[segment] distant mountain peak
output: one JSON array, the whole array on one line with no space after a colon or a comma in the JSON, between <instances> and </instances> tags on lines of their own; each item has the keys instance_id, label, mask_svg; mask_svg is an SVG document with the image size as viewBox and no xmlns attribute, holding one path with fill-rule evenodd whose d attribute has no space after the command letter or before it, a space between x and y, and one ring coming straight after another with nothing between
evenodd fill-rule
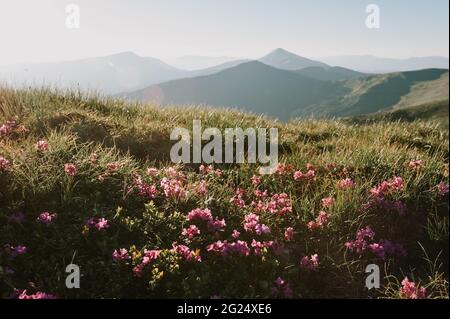
<instances>
[{"instance_id":1,"label":"distant mountain peak","mask_svg":"<svg viewBox=\"0 0 450 319\"><path fill-rule=\"evenodd\" d=\"M288 70L299 70L307 67L318 66L325 68L329 67L327 64L317 61L312 60L298 55L281 48L277 48L259 60L261 62L276 68Z\"/></svg>"}]
</instances>

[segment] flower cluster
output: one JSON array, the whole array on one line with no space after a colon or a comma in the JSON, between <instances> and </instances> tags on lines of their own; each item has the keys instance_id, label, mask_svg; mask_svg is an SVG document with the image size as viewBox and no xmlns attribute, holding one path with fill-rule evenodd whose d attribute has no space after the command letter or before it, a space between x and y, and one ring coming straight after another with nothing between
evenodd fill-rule
<instances>
[{"instance_id":1,"label":"flower cluster","mask_svg":"<svg viewBox=\"0 0 450 319\"><path fill-rule=\"evenodd\" d=\"M110 227L107 219L103 218L95 219L96 218L91 218L86 222L85 226L89 229L94 228L100 231L100 230L104 230Z\"/></svg>"},{"instance_id":2,"label":"flower cluster","mask_svg":"<svg viewBox=\"0 0 450 319\"><path fill-rule=\"evenodd\" d=\"M280 194L274 194L271 199L271 200L268 204L268 210L272 213L280 215L284 215L287 213L291 213L292 211L292 205L291 201L286 193L282 193Z\"/></svg>"},{"instance_id":3,"label":"flower cluster","mask_svg":"<svg viewBox=\"0 0 450 319\"><path fill-rule=\"evenodd\" d=\"M10 161L5 158L1 156L0 157L0 172L5 171L9 171L11 169L11 165Z\"/></svg>"},{"instance_id":4,"label":"flower cluster","mask_svg":"<svg viewBox=\"0 0 450 319\"><path fill-rule=\"evenodd\" d=\"M24 300L31 299L56 299L58 298L54 295L42 292L39 292L39 291L33 294L27 294L27 290L23 290L18 294L17 299L26 299Z\"/></svg>"},{"instance_id":5,"label":"flower cluster","mask_svg":"<svg viewBox=\"0 0 450 319\"><path fill-rule=\"evenodd\" d=\"M308 229L313 230L319 228L324 227L328 225L330 221L330 214L327 213L323 211L320 211L318 215L314 221L310 221L307 225Z\"/></svg>"},{"instance_id":6,"label":"flower cluster","mask_svg":"<svg viewBox=\"0 0 450 319\"><path fill-rule=\"evenodd\" d=\"M123 248L117 250L116 251L115 249L112 255L113 260L117 262L124 261L131 259L131 257L127 249Z\"/></svg>"},{"instance_id":7,"label":"flower cluster","mask_svg":"<svg viewBox=\"0 0 450 319\"><path fill-rule=\"evenodd\" d=\"M261 224L259 220L259 216L253 213L250 213L244 217L244 230L248 232L253 232L259 235L263 234L267 234L270 233L270 228L264 224Z\"/></svg>"},{"instance_id":8,"label":"flower cluster","mask_svg":"<svg viewBox=\"0 0 450 319\"><path fill-rule=\"evenodd\" d=\"M145 266L149 264L158 258L160 254L160 250L144 250L144 253L141 262L138 264L133 268L133 272L135 276L140 277Z\"/></svg>"},{"instance_id":9,"label":"flower cluster","mask_svg":"<svg viewBox=\"0 0 450 319\"><path fill-rule=\"evenodd\" d=\"M417 288L414 282L409 281L408 277L407 278L406 276L402 282L402 286L400 289L400 295L405 298L410 299L425 299L426 297L426 288L417 286Z\"/></svg>"},{"instance_id":10,"label":"flower cluster","mask_svg":"<svg viewBox=\"0 0 450 319\"><path fill-rule=\"evenodd\" d=\"M207 246L207 251L209 251L216 252L220 254L224 257L227 257L234 253L241 254L239 255L247 256L250 254L250 250L246 241L239 240L235 242L221 241L219 240Z\"/></svg>"},{"instance_id":11,"label":"flower cluster","mask_svg":"<svg viewBox=\"0 0 450 319\"><path fill-rule=\"evenodd\" d=\"M345 244L345 247L350 250L360 254L367 250L371 251L374 254L381 259L385 259L386 255L395 256L406 256L406 251L401 244L394 243L386 239L382 239L378 242L374 242L375 234L373 230L368 226L362 229L358 230L356 235L356 239Z\"/></svg>"},{"instance_id":12,"label":"flower cluster","mask_svg":"<svg viewBox=\"0 0 450 319\"><path fill-rule=\"evenodd\" d=\"M304 256L300 261L300 267L305 268L303 269L313 270L317 269L319 266L319 261L318 254L314 254L309 257L308 256Z\"/></svg>"},{"instance_id":13,"label":"flower cluster","mask_svg":"<svg viewBox=\"0 0 450 319\"><path fill-rule=\"evenodd\" d=\"M55 213L43 212L38 216L37 221L42 223L46 225L48 225L52 223L57 216L57 214Z\"/></svg>"},{"instance_id":14,"label":"flower cluster","mask_svg":"<svg viewBox=\"0 0 450 319\"><path fill-rule=\"evenodd\" d=\"M68 163L64 165L64 170L68 176L74 177L78 174L78 170L74 163Z\"/></svg>"},{"instance_id":15,"label":"flower cluster","mask_svg":"<svg viewBox=\"0 0 450 319\"><path fill-rule=\"evenodd\" d=\"M344 178L346 179L343 179L338 182L338 186L339 188L344 190L349 189L355 187L355 183L352 179L348 178Z\"/></svg>"}]
</instances>

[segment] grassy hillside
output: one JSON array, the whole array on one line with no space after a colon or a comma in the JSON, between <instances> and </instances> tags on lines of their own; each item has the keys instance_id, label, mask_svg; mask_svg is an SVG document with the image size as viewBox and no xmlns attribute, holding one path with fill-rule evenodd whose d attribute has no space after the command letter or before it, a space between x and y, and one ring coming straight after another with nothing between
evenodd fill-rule
<instances>
[{"instance_id":1,"label":"grassy hillside","mask_svg":"<svg viewBox=\"0 0 450 319\"><path fill-rule=\"evenodd\" d=\"M409 297L448 298L448 208L448 133L428 123L377 123L362 125L331 121L303 121L283 123L245 113L207 108L157 108L152 106L44 90L0 91L0 154L0 298L24 297L43 292L62 298L162 298L166 297L277 298L405 298ZM278 127L279 134L280 165L276 174L260 176L256 165L218 165L200 170L198 165L175 166L168 162L170 146L169 135L173 127L191 127L193 119L201 119L203 127ZM81 289L65 289L65 267L71 263L79 265L82 273ZM370 264L380 265L382 288L368 291L365 287L365 267Z\"/></svg>"},{"instance_id":2,"label":"grassy hillside","mask_svg":"<svg viewBox=\"0 0 450 319\"><path fill-rule=\"evenodd\" d=\"M429 121L437 123L444 129L449 129L449 101L445 100L416 106L404 107L390 111L377 113L375 114L359 116L348 119L349 122L362 124L367 123L381 122L403 121L412 122L418 120Z\"/></svg>"},{"instance_id":3,"label":"grassy hillside","mask_svg":"<svg viewBox=\"0 0 450 319\"><path fill-rule=\"evenodd\" d=\"M448 70L438 69L429 69L425 70L376 75L348 80L341 84L349 90L346 93L335 98L321 101L306 108L297 109L296 116L308 116L312 114L321 117L327 116L332 117L344 117L361 115L385 111L398 105L418 105L429 102L448 99L448 87L445 91L445 78L448 82Z\"/></svg>"}]
</instances>

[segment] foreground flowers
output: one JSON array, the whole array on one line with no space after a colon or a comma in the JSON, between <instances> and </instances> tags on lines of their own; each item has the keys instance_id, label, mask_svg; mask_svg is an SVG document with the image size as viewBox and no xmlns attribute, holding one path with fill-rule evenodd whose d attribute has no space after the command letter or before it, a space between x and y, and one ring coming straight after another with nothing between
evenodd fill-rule
<instances>
[{"instance_id":1,"label":"foreground flowers","mask_svg":"<svg viewBox=\"0 0 450 319\"><path fill-rule=\"evenodd\" d=\"M417 286L416 288L416 284L413 282L409 281L408 277L405 277L403 281L402 282L402 286L400 290L400 295L405 298L410 299L425 299L426 297L426 289L423 287Z\"/></svg>"}]
</instances>

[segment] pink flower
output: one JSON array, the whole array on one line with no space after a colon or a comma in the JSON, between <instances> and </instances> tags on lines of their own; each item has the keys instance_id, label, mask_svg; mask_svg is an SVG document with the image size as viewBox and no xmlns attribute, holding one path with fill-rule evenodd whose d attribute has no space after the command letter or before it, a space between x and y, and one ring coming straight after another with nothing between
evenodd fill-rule
<instances>
[{"instance_id":1,"label":"pink flower","mask_svg":"<svg viewBox=\"0 0 450 319\"><path fill-rule=\"evenodd\" d=\"M409 281L408 277L407 278L406 276L402 282L402 286L400 289L400 295L405 298L412 299L425 299L426 297L426 288L417 286L417 288L414 282Z\"/></svg>"},{"instance_id":2,"label":"pink flower","mask_svg":"<svg viewBox=\"0 0 450 319\"><path fill-rule=\"evenodd\" d=\"M259 223L259 216L253 213L250 213L244 217L244 230L248 232L253 232L259 235L263 234L267 234L270 233L270 229L268 226Z\"/></svg>"},{"instance_id":3,"label":"pink flower","mask_svg":"<svg viewBox=\"0 0 450 319\"><path fill-rule=\"evenodd\" d=\"M112 162L113 163L108 163L106 166L108 171L111 172L115 172L119 170L120 166L118 163Z\"/></svg>"},{"instance_id":4,"label":"pink flower","mask_svg":"<svg viewBox=\"0 0 450 319\"><path fill-rule=\"evenodd\" d=\"M191 225L187 228L184 228L182 231L182 235L188 238L188 239L192 239L196 236L200 234L200 230L197 226L193 225Z\"/></svg>"},{"instance_id":5,"label":"pink flower","mask_svg":"<svg viewBox=\"0 0 450 319\"><path fill-rule=\"evenodd\" d=\"M99 219L95 225L95 226L98 230L102 230L107 228L109 227L108 222L105 218L100 218L102 219Z\"/></svg>"},{"instance_id":6,"label":"pink flower","mask_svg":"<svg viewBox=\"0 0 450 319\"><path fill-rule=\"evenodd\" d=\"M7 121L6 123L1 125L0 128L0 136L6 136L12 133L13 129L16 124L14 121Z\"/></svg>"},{"instance_id":7,"label":"pink flower","mask_svg":"<svg viewBox=\"0 0 450 319\"><path fill-rule=\"evenodd\" d=\"M208 230L213 231L213 232L221 230L226 227L226 223L224 219L219 220L221 219L216 218L215 220L209 220L207 224Z\"/></svg>"},{"instance_id":8,"label":"pink flower","mask_svg":"<svg viewBox=\"0 0 450 319\"><path fill-rule=\"evenodd\" d=\"M307 227L311 230L313 230L320 227L324 227L328 225L330 221L331 215L323 211L320 211L318 215L314 221L310 221L307 225Z\"/></svg>"},{"instance_id":9,"label":"pink flower","mask_svg":"<svg viewBox=\"0 0 450 319\"><path fill-rule=\"evenodd\" d=\"M101 218L96 220L93 218L91 218L87 221L86 226L89 228L95 228L100 231L101 230L109 228L109 226L108 222L105 218Z\"/></svg>"},{"instance_id":10,"label":"pink flower","mask_svg":"<svg viewBox=\"0 0 450 319\"><path fill-rule=\"evenodd\" d=\"M294 180L297 180L295 181L302 179L303 177L303 173L300 171L295 171L293 175Z\"/></svg>"},{"instance_id":11,"label":"pink flower","mask_svg":"<svg viewBox=\"0 0 450 319\"><path fill-rule=\"evenodd\" d=\"M442 196L446 196L449 192L449 185L442 182L441 183L437 185L437 190L439 195ZM1 163L0 165L1 168ZM1 159L0 161L1 162Z\"/></svg>"},{"instance_id":12,"label":"pink flower","mask_svg":"<svg viewBox=\"0 0 450 319\"><path fill-rule=\"evenodd\" d=\"M253 175L251 179L252 184L256 186L260 184L261 182L261 178L256 175Z\"/></svg>"},{"instance_id":13,"label":"pink flower","mask_svg":"<svg viewBox=\"0 0 450 319\"><path fill-rule=\"evenodd\" d=\"M412 170L418 170L422 167L423 163L422 160L412 160L408 163L408 167Z\"/></svg>"},{"instance_id":14,"label":"pink flower","mask_svg":"<svg viewBox=\"0 0 450 319\"><path fill-rule=\"evenodd\" d=\"M193 210L188 213L187 218L188 221L192 221L196 219L202 220L207 222L213 220L213 218L210 210L208 209L202 209L198 208Z\"/></svg>"},{"instance_id":15,"label":"pink flower","mask_svg":"<svg viewBox=\"0 0 450 319\"><path fill-rule=\"evenodd\" d=\"M49 147L49 145L47 141L45 140L39 140L36 144L36 149L41 152L45 152L48 151Z\"/></svg>"},{"instance_id":16,"label":"pink flower","mask_svg":"<svg viewBox=\"0 0 450 319\"><path fill-rule=\"evenodd\" d=\"M327 208L331 207L335 202L335 199L332 197L326 197L328 198L323 198L321 201L322 207Z\"/></svg>"},{"instance_id":17,"label":"pink flower","mask_svg":"<svg viewBox=\"0 0 450 319\"><path fill-rule=\"evenodd\" d=\"M292 205L290 200L287 194L286 193L282 193L280 194L274 194L271 199L271 200L268 205L268 208L271 213L274 213L280 215L284 215L287 213L291 213L292 211Z\"/></svg>"},{"instance_id":18,"label":"pink flower","mask_svg":"<svg viewBox=\"0 0 450 319\"><path fill-rule=\"evenodd\" d=\"M240 232L235 229L234 231L233 229L232 237L236 239L239 238L240 234Z\"/></svg>"},{"instance_id":19,"label":"pink flower","mask_svg":"<svg viewBox=\"0 0 450 319\"><path fill-rule=\"evenodd\" d=\"M147 175L151 177L155 177L158 173L158 169L154 168L148 168L147 171Z\"/></svg>"},{"instance_id":20,"label":"pink flower","mask_svg":"<svg viewBox=\"0 0 450 319\"><path fill-rule=\"evenodd\" d=\"M78 172L77 168L74 164L70 163L64 165L64 170L66 173L68 175L72 177L76 176Z\"/></svg>"},{"instance_id":21,"label":"pink flower","mask_svg":"<svg viewBox=\"0 0 450 319\"><path fill-rule=\"evenodd\" d=\"M280 294L286 298L292 298L293 296L293 292L291 286L290 288L290 284L280 277L279 277L274 281L275 286L271 288L273 296L274 295L280 295Z\"/></svg>"},{"instance_id":22,"label":"pink flower","mask_svg":"<svg viewBox=\"0 0 450 319\"><path fill-rule=\"evenodd\" d=\"M200 164L199 171L200 173L205 175L212 172L214 170L212 165L206 166L202 164L201 166Z\"/></svg>"},{"instance_id":23,"label":"pink flower","mask_svg":"<svg viewBox=\"0 0 450 319\"><path fill-rule=\"evenodd\" d=\"M352 188L356 185L355 184L353 180L349 178L344 178L346 179L340 180L338 184L339 188L343 189L345 189L343 190Z\"/></svg>"},{"instance_id":24,"label":"pink flower","mask_svg":"<svg viewBox=\"0 0 450 319\"><path fill-rule=\"evenodd\" d=\"M231 203L240 208L245 208L245 202L243 198L245 195L245 191L242 189L238 188L235 193L235 196L230 199L230 203Z\"/></svg>"},{"instance_id":25,"label":"pink flower","mask_svg":"<svg viewBox=\"0 0 450 319\"><path fill-rule=\"evenodd\" d=\"M167 198L171 198L179 200L187 197L187 192L184 188L183 184L183 180L181 178L177 178L169 179L165 177L161 180L161 186L163 189L164 193Z\"/></svg>"},{"instance_id":26,"label":"pink flower","mask_svg":"<svg viewBox=\"0 0 450 319\"><path fill-rule=\"evenodd\" d=\"M128 252L127 249L123 248L122 248L118 250L114 250L112 257L114 261L118 262L131 259L131 257Z\"/></svg>"},{"instance_id":27,"label":"pink flower","mask_svg":"<svg viewBox=\"0 0 450 319\"><path fill-rule=\"evenodd\" d=\"M54 295L42 292L39 292L39 291L34 294L29 295L27 294L27 290L24 290L18 295L17 299L56 299L56 295L55 297Z\"/></svg>"},{"instance_id":28,"label":"pink flower","mask_svg":"<svg viewBox=\"0 0 450 319\"><path fill-rule=\"evenodd\" d=\"M184 260L189 261L194 260L198 262L201 262L201 256L195 252L190 250L190 248L184 245L180 245L174 244L172 250L175 253L181 256Z\"/></svg>"},{"instance_id":29,"label":"pink flower","mask_svg":"<svg viewBox=\"0 0 450 319\"><path fill-rule=\"evenodd\" d=\"M288 241L292 241L294 238L294 229L292 227L288 227L288 229L287 227L284 233L285 239Z\"/></svg>"},{"instance_id":30,"label":"pink flower","mask_svg":"<svg viewBox=\"0 0 450 319\"><path fill-rule=\"evenodd\" d=\"M301 267L309 270L313 270L318 268L319 264L318 254L314 254L309 257L308 256L304 256L300 261L300 265Z\"/></svg>"},{"instance_id":31,"label":"pink flower","mask_svg":"<svg viewBox=\"0 0 450 319\"><path fill-rule=\"evenodd\" d=\"M8 171L12 168L11 167L10 161L5 158L1 156L0 157L0 172L4 171Z\"/></svg>"},{"instance_id":32,"label":"pink flower","mask_svg":"<svg viewBox=\"0 0 450 319\"><path fill-rule=\"evenodd\" d=\"M52 223L55 218L56 220L57 214L53 213L54 214L47 212L43 212L38 216L37 221L38 221L44 224L48 225Z\"/></svg>"},{"instance_id":33,"label":"pink flower","mask_svg":"<svg viewBox=\"0 0 450 319\"><path fill-rule=\"evenodd\" d=\"M244 256L248 256L250 254L250 250L248 246L247 242L239 240L235 242L230 243L226 241L218 241L213 243L207 246L207 251L210 251L220 253L222 257L227 257L231 255L232 253L236 253Z\"/></svg>"}]
</instances>

